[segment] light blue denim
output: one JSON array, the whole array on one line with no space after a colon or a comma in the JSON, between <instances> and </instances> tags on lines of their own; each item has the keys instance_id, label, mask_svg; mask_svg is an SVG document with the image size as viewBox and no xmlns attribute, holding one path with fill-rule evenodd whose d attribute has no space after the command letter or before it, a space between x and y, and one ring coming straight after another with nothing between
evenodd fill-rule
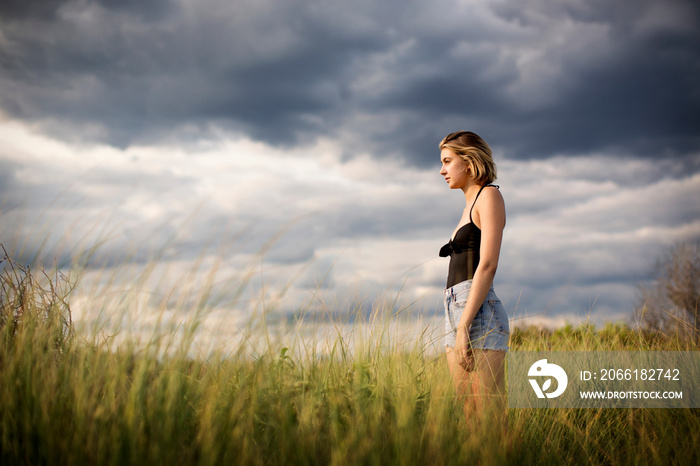
<instances>
[{"instance_id":1,"label":"light blue denim","mask_svg":"<svg viewBox=\"0 0 700 466\"><path fill-rule=\"evenodd\" d=\"M504 307L496 294L492 285L484 302L478 311L471 325L469 334L472 348L507 351L510 332L507 314ZM465 307L471 286L473 280L466 280L444 290L444 302L446 322L445 329L446 334L445 345L453 349L456 339L457 327Z\"/></svg>"}]
</instances>

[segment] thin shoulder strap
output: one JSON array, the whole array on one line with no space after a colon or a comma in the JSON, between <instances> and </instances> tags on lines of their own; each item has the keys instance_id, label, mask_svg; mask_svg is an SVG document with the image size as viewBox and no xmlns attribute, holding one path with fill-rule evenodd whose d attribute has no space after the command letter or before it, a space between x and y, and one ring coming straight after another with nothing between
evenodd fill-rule
<instances>
[{"instance_id":1,"label":"thin shoulder strap","mask_svg":"<svg viewBox=\"0 0 700 466\"><path fill-rule=\"evenodd\" d=\"M487 185L485 185L481 187L471 207L470 212L470 222L474 223L473 222L472 217L472 212L475 205L477 201L479 196L485 187L491 186L494 187L499 188L499 186L491 184Z\"/></svg>"}]
</instances>

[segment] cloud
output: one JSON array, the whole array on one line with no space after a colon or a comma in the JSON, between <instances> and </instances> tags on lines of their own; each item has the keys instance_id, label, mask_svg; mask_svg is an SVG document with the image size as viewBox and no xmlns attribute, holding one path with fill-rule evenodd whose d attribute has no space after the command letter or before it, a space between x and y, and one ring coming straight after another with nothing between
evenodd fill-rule
<instances>
[{"instance_id":1,"label":"cloud","mask_svg":"<svg viewBox=\"0 0 700 466\"><path fill-rule=\"evenodd\" d=\"M429 166L435 143L451 129L474 128L511 158L525 159L605 151L637 156L686 156L700 149L696 128L700 119L700 89L695 79L700 63L698 12L692 1L636 1L634 8L605 2L568 1L553 8L548 2L500 2L491 7L481 2L443 0L438 2L352 2L265 1L91 2L77 0L45 4L10 2L4 7L0 107L10 115L37 124L66 140L106 142L120 147L232 135L244 136L282 147L300 147L325 136L342 140L347 156L401 157L417 166Z\"/></svg>"},{"instance_id":2,"label":"cloud","mask_svg":"<svg viewBox=\"0 0 700 466\"><path fill-rule=\"evenodd\" d=\"M58 264L66 269L83 260L84 290L98 290L101 283L129 291L130 281L149 276L136 287L153 294L154 306L171 291L206 283L212 273L217 307L229 302L237 320L263 297L279 316L290 316L304 308L312 315L341 314L357 309L367 314L383 296L400 295L399 305L410 305L411 313L439 317L448 261L436 255L458 221L465 204L462 194L447 191L436 170L410 166L396 158L346 157L339 141L325 140L294 150L284 150L245 138L203 145L197 153L168 144L117 149L103 145L73 145L38 134L18 122L0 124L0 136L6 143L0 154L10 186L0 192L0 241L24 263ZM561 156L543 160L503 160L499 165L499 177L508 215L496 286L511 317L534 316L538 319L605 320L631 314L636 298L636 284L647 279L660 251L677 241L697 241L700 235L697 193L700 188L700 174L674 172L675 161L622 158L603 153L584 157ZM184 300L176 308L189 309ZM248 284L242 295L238 287Z\"/></svg>"},{"instance_id":3,"label":"cloud","mask_svg":"<svg viewBox=\"0 0 700 466\"><path fill-rule=\"evenodd\" d=\"M511 317L529 315L547 323L591 317L598 322L632 312L636 283L647 278L658 254L670 243L700 239L697 193L700 189L700 84L699 7L686 0L623 2L569 0L555 4L539 0L487 2L448 0L433 2L192 1L68 1L0 3L0 240L22 261L72 267L80 259L86 284L125 283L151 270L143 289L152 288L152 306L183 282L205 286L207 274L215 272L218 305L238 295L230 308L238 324L264 300L283 320L305 306L311 313L342 313L355 308L367 313L376 300L399 293L401 302L428 316L439 316L447 263L436 254L458 221L464 200L460 193L447 193L439 176L437 142L449 131L468 128L484 136L493 148L509 216L496 285ZM167 304L173 313L184 312L183 301ZM250 284L240 297L237 283Z\"/></svg>"}]
</instances>

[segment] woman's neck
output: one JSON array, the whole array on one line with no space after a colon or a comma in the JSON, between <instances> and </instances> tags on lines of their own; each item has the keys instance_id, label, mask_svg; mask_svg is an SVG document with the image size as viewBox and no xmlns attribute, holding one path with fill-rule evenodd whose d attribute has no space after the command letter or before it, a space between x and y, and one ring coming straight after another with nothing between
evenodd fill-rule
<instances>
[{"instance_id":1,"label":"woman's neck","mask_svg":"<svg viewBox=\"0 0 700 466\"><path fill-rule=\"evenodd\" d=\"M471 180L469 180L467 184L462 188L465 196L465 200L468 207L470 204L470 200L472 201L476 196L478 192L482 187L483 185L477 183Z\"/></svg>"}]
</instances>

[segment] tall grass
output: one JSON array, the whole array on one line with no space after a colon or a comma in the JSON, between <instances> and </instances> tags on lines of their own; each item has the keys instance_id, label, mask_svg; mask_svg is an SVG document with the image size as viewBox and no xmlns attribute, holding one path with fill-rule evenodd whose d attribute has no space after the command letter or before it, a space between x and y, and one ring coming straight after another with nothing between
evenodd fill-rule
<instances>
[{"instance_id":1,"label":"tall grass","mask_svg":"<svg viewBox=\"0 0 700 466\"><path fill-rule=\"evenodd\" d=\"M340 333L325 356L312 351L291 351L271 339L267 349L252 359L244 350L193 358L190 351L191 338L181 339L177 350L164 352L156 337L147 345L127 344L108 349L105 340L73 332L67 296L73 285L61 274L34 273L5 258L0 283L0 464L472 464L699 464L700 420L697 410L643 409L593 409L509 410L507 428L502 423L483 421L476 425L466 422L454 394L444 358L425 351L430 344L423 335L407 346L385 331L390 322L378 318L370 335L353 347ZM591 326L567 327L554 331L514 329L511 345L514 350L698 350L697 344L662 336L653 336L619 325L597 330Z\"/></svg>"}]
</instances>

